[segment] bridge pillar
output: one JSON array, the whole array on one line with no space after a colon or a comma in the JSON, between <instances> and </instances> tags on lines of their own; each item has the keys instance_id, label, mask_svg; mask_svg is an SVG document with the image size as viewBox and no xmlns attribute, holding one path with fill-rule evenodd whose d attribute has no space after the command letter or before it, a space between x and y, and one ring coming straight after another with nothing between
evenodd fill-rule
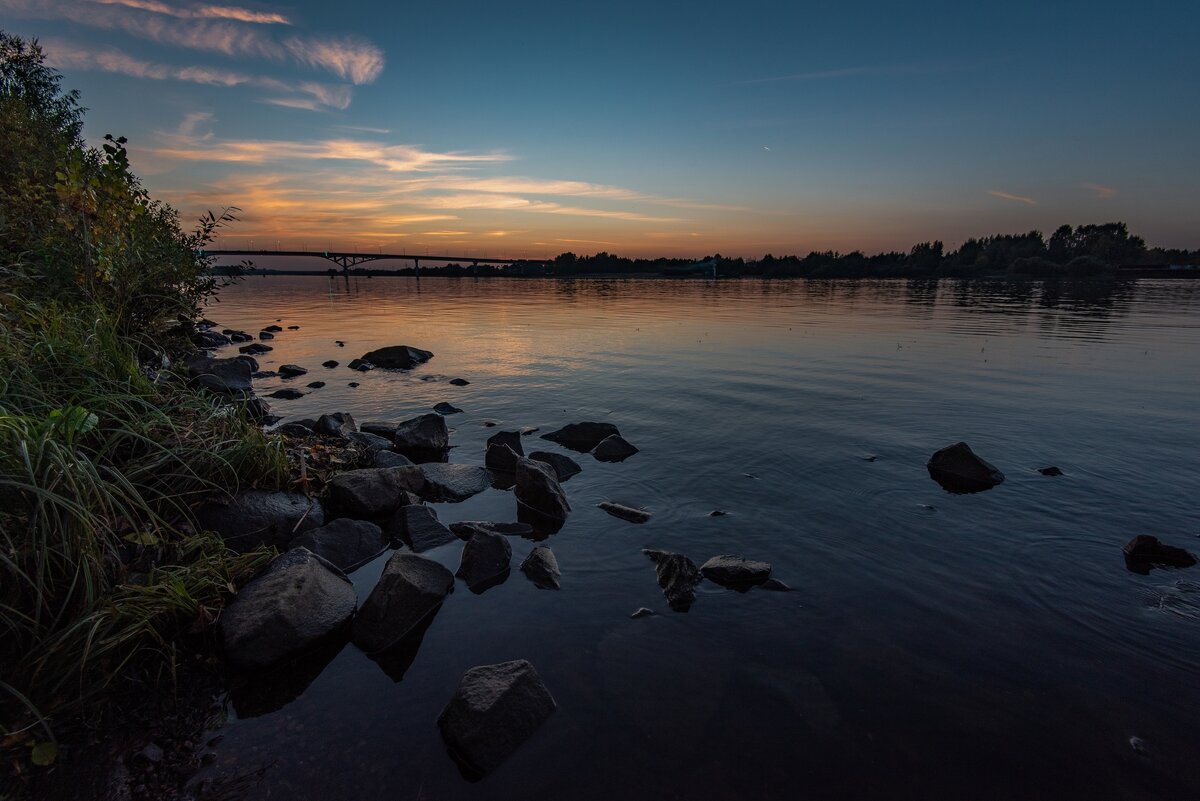
<instances>
[{"instance_id":1,"label":"bridge pillar","mask_svg":"<svg viewBox=\"0 0 1200 801\"><path fill-rule=\"evenodd\" d=\"M420 275L419 259L414 258L414 273L417 280L419 281Z\"/></svg>"}]
</instances>

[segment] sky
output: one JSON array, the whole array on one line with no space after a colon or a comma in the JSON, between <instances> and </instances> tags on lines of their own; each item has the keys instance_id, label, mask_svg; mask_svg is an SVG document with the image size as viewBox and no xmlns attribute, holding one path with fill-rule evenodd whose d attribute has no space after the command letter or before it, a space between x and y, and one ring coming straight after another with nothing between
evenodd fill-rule
<instances>
[{"instance_id":1,"label":"sky","mask_svg":"<svg viewBox=\"0 0 1200 801\"><path fill-rule=\"evenodd\" d=\"M881 252L939 238L952 248L972 236L1123 219L1152 246L1200 248L1200 4L1193 0L990 2L824 0L781 2L494 2L183 2L179 0L0 0L0 29L39 40L68 87L81 90L92 142L109 133L128 137L133 167L153 195L174 205L188 224L206 210L238 206L240 221L223 231L218 247L399 252L520 258L606 251L631 256L778 255L823 250Z\"/></svg>"}]
</instances>

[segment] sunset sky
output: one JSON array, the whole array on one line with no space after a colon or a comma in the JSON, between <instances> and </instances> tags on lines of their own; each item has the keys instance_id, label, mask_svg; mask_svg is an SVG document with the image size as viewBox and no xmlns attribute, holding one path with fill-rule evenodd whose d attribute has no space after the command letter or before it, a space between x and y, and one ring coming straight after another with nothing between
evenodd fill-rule
<instances>
[{"instance_id":1,"label":"sunset sky","mask_svg":"<svg viewBox=\"0 0 1200 801\"><path fill-rule=\"evenodd\" d=\"M953 247L969 236L1122 219L1154 245L1200 248L1200 4L1188 0L1128 2L804 2L412 2L190 3L177 0L0 0L0 28L38 39L88 108L87 135L94 141L109 133L128 136L135 169L154 195L175 204L189 221L205 209L240 205L242 219L218 244L225 247L351 249L527 257L605 250L631 256L776 255L829 249L880 252L939 237Z\"/></svg>"}]
</instances>

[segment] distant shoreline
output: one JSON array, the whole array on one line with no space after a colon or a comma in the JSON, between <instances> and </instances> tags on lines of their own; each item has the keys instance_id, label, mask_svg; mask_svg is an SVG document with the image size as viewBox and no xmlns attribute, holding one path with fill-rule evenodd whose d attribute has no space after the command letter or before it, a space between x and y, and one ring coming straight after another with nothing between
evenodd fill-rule
<instances>
[{"instance_id":1,"label":"distant shoreline","mask_svg":"<svg viewBox=\"0 0 1200 801\"><path fill-rule=\"evenodd\" d=\"M1181 268L1135 267L1119 267L1114 272L1101 276L1038 276L998 273L966 277L919 274L905 275L855 276L729 275L670 275L646 271L628 272L556 274L546 273L527 275L493 271L473 273L468 270L447 272L440 268L421 269L419 276L412 268L396 270L361 270L339 271L260 269L213 269L212 275L227 277L317 277L332 280L343 278L405 278L548 279L564 280L581 279L595 280L600 279L729 280L757 279L762 280L919 280L1014 281L1019 282L1042 281L1076 281L1158 279L1200 279L1200 266L1186 265Z\"/></svg>"}]
</instances>

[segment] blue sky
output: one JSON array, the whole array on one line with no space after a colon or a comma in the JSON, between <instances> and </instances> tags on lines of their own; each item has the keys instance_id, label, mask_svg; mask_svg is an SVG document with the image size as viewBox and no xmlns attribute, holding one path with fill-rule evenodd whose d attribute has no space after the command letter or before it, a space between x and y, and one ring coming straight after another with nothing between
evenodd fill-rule
<instances>
[{"instance_id":1,"label":"blue sky","mask_svg":"<svg viewBox=\"0 0 1200 801\"><path fill-rule=\"evenodd\" d=\"M109 132L130 137L134 166L154 194L175 204L187 219L230 203L244 210L223 245L243 245L528 256L603 250L632 255L776 254L826 249L880 251L939 237L952 246L972 235L1122 219L1154 245L1200 248L1200 46L1200 6L1191 2L1085 2L979 4L959 2L501 3L187 3L176 0L0 0L0 27L40 39L70 86L82 90L92 139Z\"/></svg>"}]
</instances>

